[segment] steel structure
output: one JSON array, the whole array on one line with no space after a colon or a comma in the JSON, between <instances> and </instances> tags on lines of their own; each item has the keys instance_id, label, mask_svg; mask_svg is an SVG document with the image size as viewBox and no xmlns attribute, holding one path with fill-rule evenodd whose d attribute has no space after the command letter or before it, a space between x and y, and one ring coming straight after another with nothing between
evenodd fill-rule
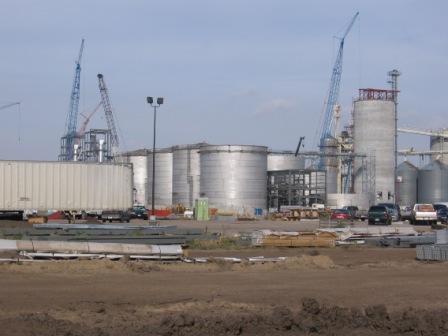
<instances>
[{"instance_id":1,"label":"steel structure","mask_svg":"<svg viewBox=\"0 0 448 336\"><path fill-rule=\"evenodd\" d=\"M343 51L345 39L352 27L355 21L359 14L358 11L353 17L345 31L340 40L339 48L335 63L333 67L328 94L325 104L323 119L323 122L321 126L319 144L320 146L324 146L326 138L331 138L335 136L335 112L337 109L342 71L343 59ZM324 164L323 162L319 165L321 166Z\"/></svg>"},{"instance_id":2,"label":"steel structure","mask_svg":"<svg viewBox=\"0 0 448 336\"><path fill-rule=\"evenodd\" d=\"M85 116L82 114L81 114L85 119L82 124L78 131L78 136L81 137L83 136L86 130L87 126L94 114L98 111L102 104L100 101L97 106L95 108L89 115Z\"/></svg>"},{"instance_id":3,"label":"steel structure","mask_svg":"<svg viewBox=\"0 0 448 336\"><path fill-rule=\"evenodd\" d=\"M119 138L117 130L114 119L114 116L107 87L105 83L104 78L102 74L98 74L99 88L101 97L101 101L103 106L108 127L111 133L111 139L112 143L111 143L114 154L118 151L119 145Z\"/></svg>"},{"instance_id":4,"label":"steel structure","mask_svg":"<svg viewBox=\"0 0 448 336\"><path fill-rule=\"evenodd\" d=\"M112 137L111 133L109 129L91 129L84 133L81 139L80 146L81 150L78 159L79 161L102 162L109 162L113 160L113 155L111 143L112 143Z\"/></svg>"},{"instance_id":5,"label":"steel structure","mask_svg":"<svg viewBox=\"0 0 448 336\"><path fill-rule=\"evenodd\" d=\"M270 171L286 170L290 170L305 169L305 159L302 157L298 157L299 153L298 151L296 156L295 153L288 151L269 151L267 158L267 170Z\"/></svg>"},{"instance_id":6,"label":"steel structure","mask_svg":"<svg viewBox=\"0 0 448 336\"><path fill-rule=\"evenodd\" d=\"M274 208L279 210L281 206L310 206L314 203L326 203L326 172L322 170L298 169L296 170L280 170L268 172L267 185L268 190L267 195L268 208L270 209Z\"/></svg>"},{"instance_id":7,"label":"steel structure","mask_svg":"<svg viewBox=\"0 0 448 336\"><path fill-rule=\"evenodd\" d=\"M68 113L66 123L66 133L61 139L61 151L59 156L59 160L64 161L69 161L73 160L74 156L74 147L76 139L78 136L77 129L78 115L79 111L80 89L81 63L82 56L84 47L84 39L82 39L80 48L75 68L75 74L72 87L70 98L69 112Z\"/></svg>"},{"instance_id":8,"label":"steel structure","mask_svg":"<svg viewBox=\"0 0 448 336\"><path fill-rule=\"evenodd\" d=\"M413 207L414 204L417 203L417 190L418 172L418 168L413 165L407 161L403 161L397 168L396 172L397 174L396 203L402 206L406 206Z\"/></svg>"}]
</instances>

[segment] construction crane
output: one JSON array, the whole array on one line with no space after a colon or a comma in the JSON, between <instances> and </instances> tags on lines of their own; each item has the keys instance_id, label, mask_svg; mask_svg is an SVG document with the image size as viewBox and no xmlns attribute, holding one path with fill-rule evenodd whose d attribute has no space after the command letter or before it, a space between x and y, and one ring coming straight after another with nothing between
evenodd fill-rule
<instances>
[{"instance_id":1,"label":"construction crane","mask_svg":"<svg viewBox=\"0 0 448 336\"><path fill-rule=\"evenodd\" d=\"M101 100L103 106L108 127L111 133L111 143L113 154L115 154L119 147L119 139L117 131L115 124L113 112L107 88L102 74L98 74L97 77L98 77Z\"/></svg>"},{"instance_id":2,"label":"construction crane","mask_svg":"<svg viewBox=\"0 0 448 336\"><path fill-rule=\"evenodd\" d=\"M342 72L343 56L343 51L345 39L355 22L360 12L357 12L351 20L340 40L338 53L333 67L328 96L325 103L324 110L323 121L321 126L319 143L321 148L325 145L325 139L335 137L335 119L338 118L339 109L338 102ZM320 160L320 165L322 165L324 161Z\"/></svg>"},{"instance_id":3,"label":"construction crane","mask_svg":"<svg viewBox=\"0 0 448 336\"><path fill-rule=\"evenodd\" d=\"M76 60L75 73L70 98L69 112L68 113L66 123L66 133L64 137L65 139L61 147L61 152L60 159L64 161L69 161L73 159L74 148L75 140L77 136L77 127L79 106L80 94L80 84L81 66L81 62L84 46L84 39L82 39L77 61Z\"/></svg>"},{"instance_id":4,"label":"construction crane","mask_svg":"<svg viewBox=\"0 0 448 336\"><path fill-rule=\"evenodd\" d=\"M102 102L99 102L97 106L95 108L89 115L85 116L85 115L81 113L81 115L85 118L81 126L78 131L78 137L82 137L84 134L86 130L87 126L94 114L98 111L102 104Z\"/></svg>"},{"instance_id":5,"label":"construction crane","mask_svg":"<svg viewBox=\"0 0 448 336\"><path fill-rule=\"evenodd\" d=\"M2 110L16 105L20 105L22 103L20 102L13 102L11 103L10 103L0 106L0 110Z\"/></svg>"}]
</instances>

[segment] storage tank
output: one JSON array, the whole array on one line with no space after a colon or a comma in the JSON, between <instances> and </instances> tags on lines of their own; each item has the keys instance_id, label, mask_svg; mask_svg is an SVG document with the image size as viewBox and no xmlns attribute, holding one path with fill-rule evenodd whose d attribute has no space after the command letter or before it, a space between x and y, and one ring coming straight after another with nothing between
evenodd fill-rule
<instances>
[{"instance_id":1,"label":"storage tank","mask_svg":"<svg viewBox=\"0 0 448 336\"><path fill-rule=\"evenodd\" d=\"M261 146L239 145L207 145L200 148L200 168L201 174L200 179L201 193L201 197L208 197L210 206L220 209L240 213L253 213L253 208L259 208L266 209L267 203L267 147Z\"/></svg>"},{"instance_id":2,"label":"storage tank","mask_svg":"<svg viewBox=\"0 0 448 336\"><path fill-rule=\"evenodd\" d=\"M435 136L431 136L430 139L430 150L433 151L448 151L448 138L439 137ZM432 156L432 160L440 160L443 164L448 164L448 154L435 154L433 155ZM439 131L448 135L448 129L443 129Z\"/></svg>"},{"instance_id":3,"label":"storage tank","mask_svg":"<svg viewBox=\"0 0 448 336\"><path fill-rule=\"evenodd\" d=\"M268 153L267 160L267 171L293 170L304 169L305 161L302 157L298 156L296 157L293 152L287 151L272 151Z\"/></svg>"},{"instance_id":4,"label":"storage tank","mask_svg":"<svg viewBox=\"0 0 448 336\"><path fill-rule=\"evenodd\" d=\"M369 194L364 194L334 193L332 194L327 194L327 206L331 208L341 208L345 206L357 206L361 210L368 210L370 205L369 202Z\"/></svg>"},{"instance_id":5,"label":"storage tank","mask_svg":"<svg viewBox=\"0 0 448 336\"><path fill-rule=\"evenodd\" d=\"M155 156L155 193L154 202L156 208L162 208L171 207L173 203L172 201L173 179L173 154L171 148L167 148L165 149L156 149ZM152 205L152 172L153 166L152 149L148 153L147 161L148 179L148 205Z\"/></svg>"},{"instance_id":6,"label":"storage tank","mask_svg":"<svg viewBox=\"0 0 448 336\"><path fill-rule=\"evenodd\" d=\"M123 153L115 157L115 162L123 162L132 164L133 168L133 199L134 205L141 205L148 206L148 166L147 162L148 150L146 149L140 149L132 151Z\"/></svg>"},{"instance_id":7,"label":"storage tank","mask_svg":"<svg viewBox=\"0 0 448 336\"><path fill-rule=\"evenodd\" d=\"M409 162L404 160L397 168L397 188L396 192L397 196L397 203L401 206L407 206L412 207L417 201L417 188L418 172L418 168Z\"/></svg>"},{"instance_id":8,"label":"storage tank","mask_svg":"<svg viewBox=\"0 0 448 336\"><path fill-rule=\"evenodd\" d=\"M359 97L354 103L354 111L353 115L354 123L354 150L356 154L363 154L369 156L367 165L359 157L355 161L354 173L355 179L355 193L362 193L367 192L373 194L378 202L387 201L391 201L388 196L394 197L395 191L395 179L394 175L395 161L395 109L394 98L395 92L390 90L366 89L359 89ZM373 171L365 171L369 169Z\"/></svg>"},{"instance_id":9,"label":"storage tank","mask_svg":"<svg viewBox=\"0 0 448 336\"><path fill-rule=\"evenodd\" d=\"M200 198L200 155L199 151L202 146L206 145L206 143L195 144L182 146L173 146L173 160L172 203L176 205L180 204L184 206L192 208L196 199Z\"/></svg>"},{"instance_id":10,"label":"storage tank","mask_svg":"<svg viewBox=\"0 0 448 336\"><path fill-rule=\"evenodd\" d=\"M321 147L321 151L326 154L329 154L329 156L321 157L321 163L322 169L326 170L326 186L327 194L332 193L338 193L338 178L339 174L338 160L337 156L335 156L338 152L338 141L333 137L328 137L323 140Z\"/></svg>"},{"instance_id":11,"label":"storage tank","mask_svg":"<svg viewBox=\"0 0 448 336\"><path fill-rule=\"evenodd\" d=\"M418 177L418 203L427 203L448 202L448 170L447 166L437 160L426 165L419 170Z\"/></svg>"}]
</instances>

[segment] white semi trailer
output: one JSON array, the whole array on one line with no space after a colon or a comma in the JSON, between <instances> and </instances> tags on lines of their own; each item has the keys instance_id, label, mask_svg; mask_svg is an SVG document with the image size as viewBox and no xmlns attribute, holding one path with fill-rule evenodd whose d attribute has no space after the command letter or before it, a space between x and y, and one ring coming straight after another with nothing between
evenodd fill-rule
<instances>
[{"instance_id":1,"label":"white semi trailer","mask_svg":"<svg viewBox=\"0 0 448 336\"><path fill-rule=\"evenodd\" d=\"M125 210L132 207L133 199L133 177L132 165L126 164L115 164L75 162L15 161L6 161L0 160L0 213L7 214L8 212L41 211L55 210L69 212L100 210Z\"/></svg>"}]
</instances>

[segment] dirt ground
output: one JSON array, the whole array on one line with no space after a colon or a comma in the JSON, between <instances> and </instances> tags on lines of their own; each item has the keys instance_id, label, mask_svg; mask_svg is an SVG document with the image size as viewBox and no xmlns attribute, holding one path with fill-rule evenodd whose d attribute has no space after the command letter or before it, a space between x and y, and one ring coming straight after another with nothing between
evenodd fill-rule
<instances>
[{"instance_id":1,"label":"dirt ground","mask_svg":"<svg viewBox=\"0 0 448 336\"><path fill-rule=\"evenodd\" d=\"M415 260L415 249L382 249L350 247L329 249L254 249L230 251L189 251L192 256L231 256L240 257L257 255L290 257L285 262L260 264L229 264L218 260L209 264L163 264L152 262L100 261L71 261L0 264L0 335L214 335L448 335L448 292L446 288L448 268L446 263L422 263Z\"/></svg>"}]
</instances>

